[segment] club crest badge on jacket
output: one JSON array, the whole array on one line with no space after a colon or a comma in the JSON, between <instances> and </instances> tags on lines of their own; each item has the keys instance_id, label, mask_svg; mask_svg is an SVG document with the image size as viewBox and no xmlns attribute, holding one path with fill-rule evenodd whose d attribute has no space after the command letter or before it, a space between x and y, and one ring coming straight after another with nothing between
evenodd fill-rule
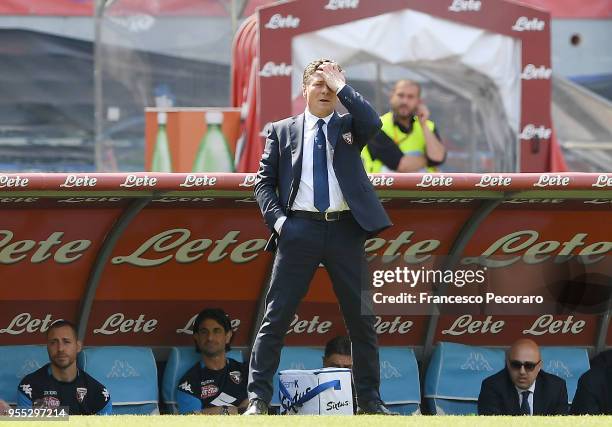
<instances>
[{"instance_id":1,"label":"club crest badge on jacket","mask_svg":"<svg viewBox=\"0 0 612 427\"><path fill-rule=\"evenodd\" d=\"M353 139L351 131L346 133L342 134L342 137L347 144L351 144L353 143Z\"/></svg>"}]
</instances>

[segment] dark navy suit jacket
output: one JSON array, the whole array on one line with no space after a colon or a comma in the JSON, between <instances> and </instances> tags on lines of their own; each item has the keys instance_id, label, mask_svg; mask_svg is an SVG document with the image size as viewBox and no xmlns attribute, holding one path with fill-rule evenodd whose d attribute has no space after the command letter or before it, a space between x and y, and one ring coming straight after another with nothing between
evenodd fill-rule
<instances>
[{"instance_id":1,"label":"dark navy suit jacket","mask_svg":"<svg viewBox=\"0 0 612 427\"><path fill-rule=\"evenodd\" d=\"M593 415L604 414L612 415L612 366L607 366L594 366L583 374L579 379L576 392L573 400L570 413L573 415L580 415L589 414Z\"/></svg>"},{"instance_id":2,"label":"dark navy suit jacket","mask_svg":"<svg viewBox=\"0 0 612 427\"><path fill-rule=\"evenodd\" d=\"M520 406L520 398L506 368L483 380L478 400L478 415L521 415ZM533 399L533 415L565 415L569 410L567 389L565 380L555 375L540 370L536 379L536 384Z\"/></svg>"},{"instance_id":3,"label":"dark navy suit jacket","mask_svg":"<svg viewBox=\"0 0 612 427\"><path fill-rule=\"evenodd\" d=\"M333 167L341 190L354 218L369 235L373 235L392 225L373 188L364 169L360 155L363 147L380 129L382 125L377 113L361 95L346 84L337 96L349 113L341 115L335 112L327 125L327 136L333 150ZM255 186L255 195L267 225L273 233L265 249L273 251L276 247L276 233L273 227L277 219L288 214L297 194L301 178L303 145L304 113L272 123L268 128L265 148L262 156Z\"/></svg>"}]
</instances>

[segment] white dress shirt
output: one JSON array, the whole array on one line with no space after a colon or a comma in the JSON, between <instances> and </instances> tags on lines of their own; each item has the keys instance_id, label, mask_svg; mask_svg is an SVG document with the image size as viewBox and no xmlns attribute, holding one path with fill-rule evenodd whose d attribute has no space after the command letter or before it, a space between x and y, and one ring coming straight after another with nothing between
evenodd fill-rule
<instances>
[{"instance_id":1,"label":"white dress shirt","mask_svg":"<svg viewBox=\"0 0 612 427\"><path fill-rule=\"evenodd\" d=\"M519 396L519 407L521 406L523 397L521 393L525 391L530 391L528 398L529 405L530 409L530 415L533 415L533 398L535 390L536 382L535 380L534 383L527 389L522 389L518 387L514 386Z\"/></svg>"},{"instance_id":2,"label":"white dress shirt","mask_svg":"<svg viewBox=\"0 0 612 427\"><path fill-rule=\"evenodd\" d=\"M318 212L314 204L313 169L313 149L315 136L318 131L318 127L317 123L320 118L312 114L306 106L304 114L304 122L302 156L302 168L299 188L292 206L292 210L298 210ZM333 162L334 150L328 140L327 126L334 112L322 119L326 122L323 126L323 130L326 140L326 154L330 205L326 212L340 211L349 209L341 190L333 168ZM274 225L275 230L280 234L286 215L277 219ZM345 86L343 85L336 90L336 94Z\"/></svg>"},{"instance_id":3,"label":"white dress shirt","mask_svg":"<svg viewBox=\"0 0 612 427\"><path fill-rule=\"evenodd\" d=\"M293 204L292 209L307 211L318 212L314 204L313 165L313 156L314 140L318 131L318 127L317 123L320 118L312 114L306 109L304 116L304 132L301 176L299 188ZM326 155L330 205L326 211L330 212L344 210L348 209L333 168L333 162L334 150L328 139L327 126L333 114L333 113L323 118L325 122L322 128L326 138Z\"/></svg>"}]
</instances>

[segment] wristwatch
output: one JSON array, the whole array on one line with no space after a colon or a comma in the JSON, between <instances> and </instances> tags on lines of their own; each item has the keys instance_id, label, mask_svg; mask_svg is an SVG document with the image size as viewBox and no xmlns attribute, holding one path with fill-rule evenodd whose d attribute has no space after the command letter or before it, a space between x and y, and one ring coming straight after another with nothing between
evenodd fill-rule
<instances>
[{"instance_id":1,"label":"wristwatch","mask_svg":"<svg viewBox=\"0 0 612 427\"><path fill-rule=\"evenodd\" d=\"M222 408L221 415L230 415L228 406L227 405L223 405Z\"/></svg>"}]
</instances>

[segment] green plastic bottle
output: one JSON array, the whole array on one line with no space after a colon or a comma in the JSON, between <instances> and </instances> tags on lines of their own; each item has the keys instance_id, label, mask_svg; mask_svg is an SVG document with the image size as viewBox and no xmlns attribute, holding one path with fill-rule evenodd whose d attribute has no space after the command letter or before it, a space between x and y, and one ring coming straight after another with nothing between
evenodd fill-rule
<instances>
[{"instance_id":1,"label":"green plastic bottle","mask_svg":"<svg viewBox=\"0 0 612 427\"><path fill-rule=\"evenodd\" d=\"M159 112L157 116L158 122L158 129L155 146L153 154L152 165L151 170L155 172L172 172L172 161L169 146L169 142L166 129L167 117L167 112Z\"/></svg>"},{"instance_id":2,"label":"green plastic bottle","mask_svg":"<svg viewBox=\"0 0 612 427\"><path fill-rule=\"evenodd\" d=\"M205 114L207 125L207 131L201 141L192 169L193 172L234 172L234 164L231 152L226 139L221 130L221 126L223 118L223 113L218 111L210 111Z\"/></svg>"}]
</instances>

